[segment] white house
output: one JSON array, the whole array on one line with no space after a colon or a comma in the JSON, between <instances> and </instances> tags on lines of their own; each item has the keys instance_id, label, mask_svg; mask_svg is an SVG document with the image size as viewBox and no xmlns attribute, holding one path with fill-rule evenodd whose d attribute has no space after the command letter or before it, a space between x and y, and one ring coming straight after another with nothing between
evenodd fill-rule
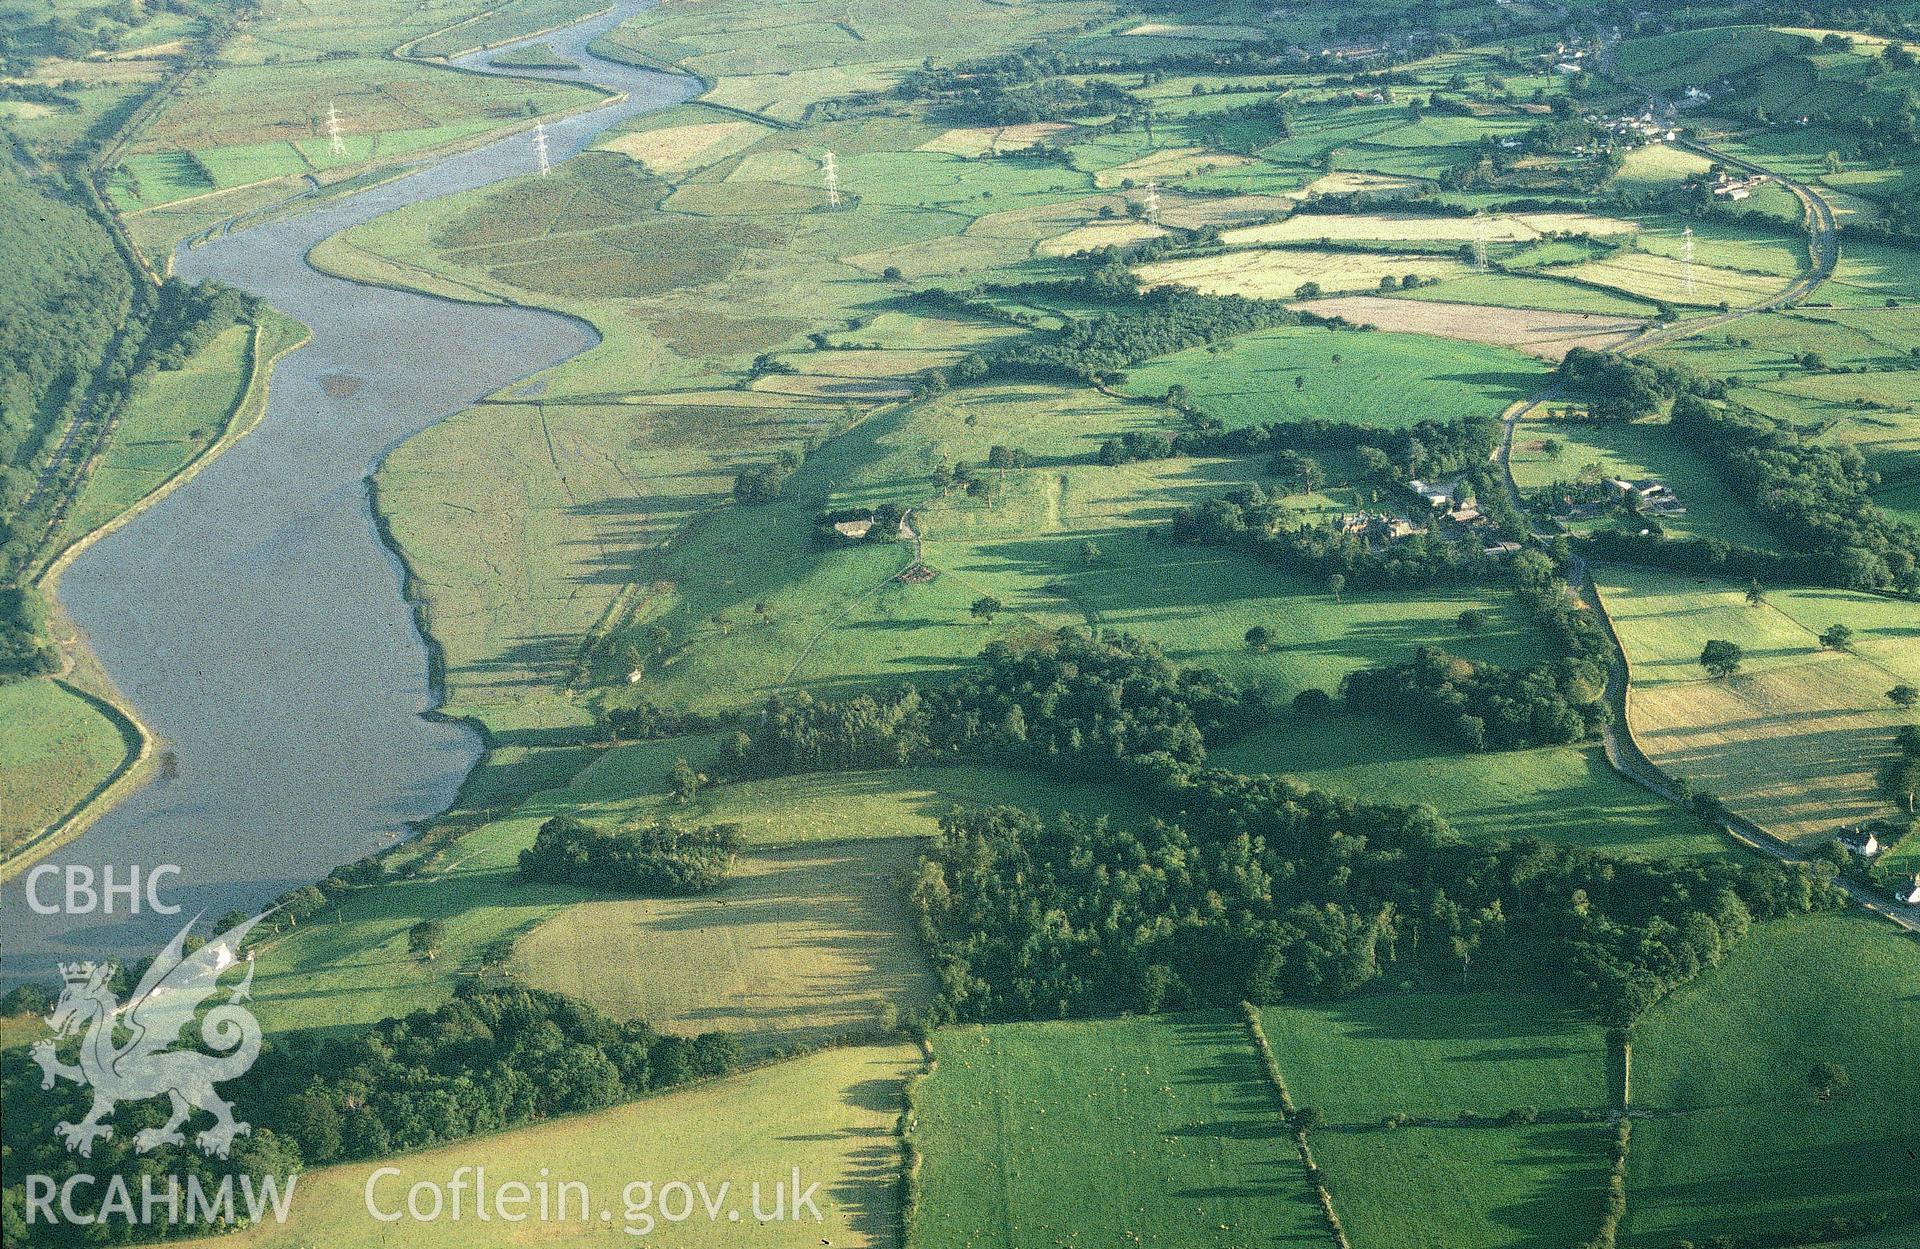
<instances>
[{"instance_id":1,"label":"white house","mask_svg":"<svg viewBox=\"0 0 1920 1249\"><path fill-rule=\"evenodd\" d=\"M1897 894L1900 901L1906 904L1913 905L1920 904L1920 873L1916 873L1913 882L1905 889Z\"/></svg>"}]
</instances>

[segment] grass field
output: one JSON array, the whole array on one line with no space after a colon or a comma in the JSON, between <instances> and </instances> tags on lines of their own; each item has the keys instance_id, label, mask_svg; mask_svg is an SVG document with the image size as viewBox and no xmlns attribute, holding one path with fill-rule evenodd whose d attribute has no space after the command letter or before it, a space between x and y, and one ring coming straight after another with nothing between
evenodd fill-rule
<instances>
[{"instance_id":1,"label":"grass field","mask_svg":"<svg viewBox=\"0 0 1920 1249\"><path fill-rule=\"evenodd\" d=\"M1554 482L1576 480L1582 471L1597 463L1606 477L1638 481L1662 481L1670 487L1686 507L1685 514L1660 517L1660 524L1673 536L1709 538L1764 548L1777 546L1772 533L1757 516L1728 490L1716 469L1658 419L1628 423L1555 420L1545 414L1552 404L1536 409L1517 426L1510 460L1515 484L1523 491L1539 490ZM1615 523L1611 517L1569 521L1569 529L1585 531ZM1557 450L1549 450L1549 441L1559 444Z\"/></svg>"},{"instance_id":2,"label":"grass field","mask_svg":"<svg viewBox=\"0 0 1920 1249\"><path fill-rule=\"evenodd\" d=\"M261 1018L270 1030L353 1028L448 999L459 976L500 960L507 945L522 940L517 965L621 1013L667 1011L659 1020L699 1030L703 1011L723 1012L733 1026L766 1028L760 1049L871 1026L879 998L895 998L904 1012L922 999L924 966L891 892L895 877L944 811L957 804L1016 802L1050 813L1136 810L1094 785L1073 785L993 768L917 769L712 786L689 808L672 807L665 797L668 770L679 755L705 766L712 739L681 739L597 749L579 747L494 751L502 762L469 782L460 806L478 825L416 875L352 894L336 909L272 942L261 954L256 990ZM685 821L738 821L755 846L788 847L749 854L734 885L702 900L640 902L582 889L519 882L517 859L544 820L562 812L609 824L663 811ZM589 939L596 959L614 942L632 954L619 975L586 981L566 962ZM407 929L429 917L446 922L444 951L432 962L407 953ZM667 942L721 961L699 967L656 958ZM846 842L852 836L883 847L870 853Z\"/></svg>"},{"instance_id":3,"label":"grass field","mask_svg":"<svg viewBox=\"0 0 1920 1249\"><path fill-rule=\"evenodd\" d=\"M616 1018L643 1018L663 1030L691 1034L717 1029L737 1034L751 1051L811 1045L876 1029L883 1004L903 1018L922 1013L934 994L933 976L907 911L902 891L922 847L913 839L870 839L745 854L727 885L711 894L688 898L598 900L569 907L519 940L510 969L527 982L585 1000Z\"/></svg>"},{"instance_id":4,"label":"grass field","mask_svg":"<svg viewBox=\"0 0 1920 1249\"><path fill-rule=\"evenodd\" d=\"M1319 1244L1327 1238L1292 1140L1241 1024L1223 1013L1098 1022L997 1025L942 1030L933 1040L937 1069L916 1089L914 1142L922 1153L921 1200L908 1240L913 1249L981 1249L1066 1243L1185 1247L1288 1243Z\"/></svg>"},{"instance_id":5,"label":"grass field","mask_svg":"<svg viewBox=\"0 0 1920 1249\"><path fill-rule=\"evenodd\" d=\"M1546 371L1537 361L1509 349L1421 334L1345 331L1290 327L1255 332L1222 344L1189 350L1130 370L1123 387L1127 393L1157 398L1177 384L1189 388L1195 408L1233 428L1270 421L1314 420L1393 428L1428 420L1449 421L1496 414L1540 387Z\"/></svg>"},{"instance_id":6,"label":"grass field","mask_svg":"<svg viewBox=\"0 0 1920 1249\"><path fill-rule=\"evenodd\" d=\"M51 679L37 678L0 683L0 785L7 797L0 805L0 852L10 851L16 844L36 834L74 807L120 765L130 749L115 721L87 699Z\"/></svg>"},{"instance_id":7,"label":"grass field","mask_svg":"<svg viewBox=\"0 0 1920 1249\"><path fill-rule=\"evenodd\" d=\"M1310 1143L1343 1222L1357 1247L1428 1246L1436 1249L1576 1243L1599 1221L1607 1162L1607 1128L1575 1118L1581 1112L1603 1112L1610 1094L1602 1029L1565 1011L1551 1000L1514 992L1375 994L1332 1006L1267 1007L1261 1022L1295 1104L1321 1108L1328 1125L1311 1133ZM1487 1121L1516 1106L1533 1106L1541 1115L1534 1125L1501 1126ZM1379 1127L1381 1117L1401 1113L1429 1122L1388 1130ZM1476 1123L1460 1122L1463 1111L1481 1117Z\"/></svg>"},{"instance_id":8,"label":"grass field","mask_svg":"<svg viewBox=\"0 0 1920 1249\"><path fill-rule=\"evenodd\" d=\"M63 541L83 537L140 502L219 441L232 424L253 419L241 403L263 404L269 363L306 337L305 327L266 310L257 342L251 325L234 326L215 339L177 371L156 373L130 398L106 447L69 508L61 530Z\"/></svg>"},{"instance_id":9,"label":"grass field","mask_svg":"<svg viewBox=\"0 0 1920 1249\"><path fill-rule=\"evenodd\" d=\"M1324 720L1292 720L1211 754L1214 765L1249 773L1270 772L1290 775L1314 787L1368 801L1431 804L1460 834L1477 839L1536 837L1634 857L1725 854L1730 843L1706 825L1613 772L1597 747L1565 747L1483 754L1460 754L1446 741L1391 731L1391 726L1370 717L1340 716Z\"/></svg>"},{"instance_id":10,"label":"grass field","mask_svg":"<svg viewBox=\"0 0 1920 1249\"><path fill-rule=\"evenodd\" d=\"M1920 947L1882 921L1855 911L1761 924L1726 960L1658 1005L1636 1029L1633 1102L1651 1117L1636 1124L1631 1151L1625 1244L1666 1246L1679 1239L1781 1232L1839 1215L1880 1212L1909 1227L1920 1211L1911 1155L1920 1145L1920 1076L1909 1045L1920 1025ZM1837 1062L1848 1071L1851 1086L1824 1102L1807 1086L1808 1071L1817 1062Z\"/></svg>"},{"instance_id":11,"label":"grass field","mask_svg":"<svg viewBox=\"0 0 1920 1249\"><path fill-rule=\"evenodd\" d=\"M1911 605L1873 596L1821 589L1768 591L1763 607L1748 607L1742 587L1643 571L1604 568L1596 576L1632 668L1629 719L1640 746L1662 768L1725 800L1733 810L1790 839L1811 846L1853 823L1893 813L1873 775L1891 749L1892 732L1905 720L1883 696L1897 682L1920 683L1920 653L1910 641L1920 624ZM1710 680L1697 662L1702 645L1715 638L1736 642L1748 655L1741 672L1727 681ZM1816 636L1835 622L1846 624L1859 635L1851 654L1821 650Z\"/></svg>"},{"instance_id":12,"label":"grass field","mask_svg":"<svg viewBox=\"0 0 1920 1249\"><path fill-rule=\"evenodd\" d=\"M779 1248L892 1245L899 1217L892 1180L900 1160L894 1131L904 1079L918 1066L916 1051L905 1045L834 1049L591 1115L562 1119L399 1158L400 1177L385 1177L375 1190L381 1210L404 1209L408 1186L425 1180L445 1187L459 1167L485 1166L489 1185L551 1183L557 1216L561 1180L585 1183L591 1198L587 1217L579 1219L577 1197L562 1219L514 1223L474 1218L469 1189L464 1220L378 1223L368 1213L365 1191L374 1163L343 1164L303 1173L298 1181L292 1217L191 1244L289 1249L320 1244L336 1249L372 1249L392 1243L395 1225L405 1228L406 1244L424 1249L586 1242L663 1244L699 1249L740 1244L745 1223L754 1244ZM790 1183L795 1166L806 1184L818 1182L819 1223L809 1216L751 1223L751 1185L761 1185L763 1210L772 1210L774 1182ZM661 1188L673 1181L705 1183L711 1196L727 1183L731 1194L711 1220L697 1201L691 1219L676 1223L659 1221ZM651 1181L653 1202L626 1186Z\"/></svg>"}]
</instances>

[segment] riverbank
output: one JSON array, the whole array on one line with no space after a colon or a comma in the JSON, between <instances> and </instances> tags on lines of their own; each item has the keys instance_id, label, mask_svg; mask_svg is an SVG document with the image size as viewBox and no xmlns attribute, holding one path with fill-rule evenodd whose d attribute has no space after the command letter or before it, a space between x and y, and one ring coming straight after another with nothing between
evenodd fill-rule
<instances>
[{"instance_id":1,"label":"riverbank","mask_svg":"<svg viewBox=\"0 0 1920 1249\"><path fill-rule=\"evenodd\" d=\"M0 859L0 881L10 879L39 859L83 833L94 821L153 776L160 754L159 739L99 665L86 636L59 607L58 585L61 574L83 553L172 494L257 426L267 408L273 369L282 358L309 342L310 333L304 325L267 309L251 329L248 375L239 397L221 424L221 432L177 467L156 486L110 520L65 543L34 583L50 604L64 661L61 675L47 678L90 704L116 728L124 744L123 757L93 788L41 831Z\"/></svg>"}]
</instances>

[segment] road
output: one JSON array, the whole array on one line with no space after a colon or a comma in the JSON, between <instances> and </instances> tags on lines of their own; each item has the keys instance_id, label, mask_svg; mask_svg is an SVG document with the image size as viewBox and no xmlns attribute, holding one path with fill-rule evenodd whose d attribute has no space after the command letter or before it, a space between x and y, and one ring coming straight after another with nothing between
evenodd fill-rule
<instances>
[{"instance_id":1,"label":"road","mask_svg":"<svg viewBox=\"0 0 1920 1249\"><path fill-rule=\"evenodd\" d=\"M1674 145L1732 168L1768 177L1796 195L1806 210L1810 259L1807 272L1783 290L1752 306L1648 328L1610 350L1629 356L1760 313L1778 310L1801 302L1832 275L1840 255L1837 225L1831 207L1813 188L1744 159L1732 156L1697 141L1683 140ZM1568 572L1569 583L1607 629L1615 647L1604 695L1611 715L1602 732L1605 755L1615 771L1670 802L1683 803L1667 776L1646 756L1633 738L1626 707L1630 676L1624 650L1583 558L1575 556ZM1494 458L1501 464L1504 491L1517 512L1526 515L1510 466L1513 440L1519 421L1539 406L1560 396L1563 388L1557 383L1507 408ZM1736 842L1786 862L1805 862L1800 849L1750 820L1730 813L1716 822ZM1853 901L1920 937L1920 907L1893 903L1860 886L1845 880L1838 882ZM1552 536L1536 528L1536 539Z\"/></svg>"}]
</instances>

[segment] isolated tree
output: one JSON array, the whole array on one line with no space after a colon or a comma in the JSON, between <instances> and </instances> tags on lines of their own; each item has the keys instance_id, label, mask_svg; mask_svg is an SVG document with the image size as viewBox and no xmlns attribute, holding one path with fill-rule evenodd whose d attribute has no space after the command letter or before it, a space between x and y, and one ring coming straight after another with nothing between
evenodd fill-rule
<instances>
[{"instance_id":1,"label":"isolated tree","mask_svg":"<svg viewBox=\"0 0 1920 1249\"><path fill-rule=\"evenodd\" d=\"M1818 637L1822 648L1844 651L1848 651L1855 632L1844 624L1837 623L1832 625Z\"/></svg>"},{"instance_id":2,"label":"isolated tree","mask_svg":"<svg viewBox=\"0 0 1920 1249\"><path fill-rule=\"evenodd\" d=\"M1744 596L1749 607L1757 607L1763 605L1765 601L1765 594L1762 586L1758 579L1753 579Z\"/></svg>"},{"instance_id":3,"label":"isolated tree","mask_svg":"<svg viewBox=\"0 0 1920 1249\"><path fill-rule=\"evenodd\" d=\"M669 792L676 803L683 805L690 803L696 795L700 787L700 776L683 755L677 758L670 771L669 784Z\"/></svg>"},{"instance_id":4,"label":"isolated tree","mask_svg":"<svg viewBox=\"0 0 1920 1249\"><path fill-rule=\"evenodd\" d=\"M1346 586L1346 577L1341 574L1335 573L1328 576L1327 582L1329 591L1336 603L1340 602L1342 594Z\"/></svg>"},{"instance_id":5,"label":"isolated tree","mask_svg":"<svg viewBox=\"0 0 1920 1249\"><path fill-rule=\"evenodd\" d=\"M1016 466L1016 454L1011 448L1005 445L996 444L990 448L987 462L989 467L998 470L1003 483L1007 471Z\"/></svg>"},{"instance_id":6,"label":"isolated tree","mask_svg":"<svg viewBox=\"0 0 1920 1249\"><path fill-rule=\"evenodd\" d=\"M1720 679L1728 678L1738 671L1744 659L1744 650L1737 644L1727 640L1716 639L1707 641L1698 660L1713 678Z\"/></svg>"},{"instance_id":7,"label":"isolated tree","mask_svg":"<svg viewBox=\"0 0 1920 1249\"><path fill-rule=\"evenodd\" d=\"M973 617L990 623L995 615L1005 609L1005 604L995 596L985 595L973 601L970 607L970 612Z\"/></svg>"},{"instance_id":8,"label":"isolated tree","mask_svg":"<svg viewBox=\"0 0 1920 1249\"><path fill-rule=\"evenodd\" d=\"M1094 541L1088 539L1082 543L1080 550L1082 562L1090 567L1098 562L1102 553L1100 549Z\"/></svg>"},{"instance_id":9,"label":"isolated tree","mask_svg":"<svg viewBox=\"0 0 1920 1249\"><path fill-rule=\"evenodd\" d=\"M1910 684L1900 683L1888 690L1886 694L1887 699L1903 710L1909 710L1920 704L1920 689Z\"/></svg>"},{"instance_id":10,"label":"isolated tree","mask_svg":"<svg viewBox=\"0 0 1920 1249\"><path fill-rule=\"evenodd\" d=\"M431 961L436 959L442 947L445 928L443 921L432 919L416 923L409 929L408 944L410 952Z\"/></svg>"},{"instance_id":11,"label":"isolated tree","mask_svg":"<svg viewBox=\"0 0 1920 1249\"><path fill-rule=\"evenodd\" d=\"M1262 653L1266 652L1272 642L1272 632L1267 626L1257 624L1247 629L1244 635L1244 640L1251 649Z\"/></svg>"},{"instance_id":12,"label":"isolated tree","mask_svg":"<svg viewBox=\"0 0 1920 1249\"><path fill-rule=\"evenodd\" d=\"M1847 1088L1850 1083L1850 1076L1844 1067L1835 1062L1824 1061L1814 1064L1808 1073L1807 1082L1821 1100L1827 1100Z\"/></svg>"},{"instance_id":13,"label":"isolated tree","mask_svg":"<svg viewBox=\"0 0 1920 1249\"><path fill-rule=\"evenodd\" d=\"M1489 622L1489 616L1484 610L1473 608L1462 610L1457 619L1457 625L1462 631L1475 632L1485 628Z\"/></svg>"},{"instance_id":14,"label":"isolated tree","mask_svg":"<svg viewBox=\"0 0 1920 1249\"><path fill-rule=\"evenodd\" d=\"M1297 1108L1294 1118L1295 1124L1303 1130L1311 1131L1323 1127L1327 1119L1324 1112L1318 1105L1308 1105Z\"/></svg>"}]
</instances>

